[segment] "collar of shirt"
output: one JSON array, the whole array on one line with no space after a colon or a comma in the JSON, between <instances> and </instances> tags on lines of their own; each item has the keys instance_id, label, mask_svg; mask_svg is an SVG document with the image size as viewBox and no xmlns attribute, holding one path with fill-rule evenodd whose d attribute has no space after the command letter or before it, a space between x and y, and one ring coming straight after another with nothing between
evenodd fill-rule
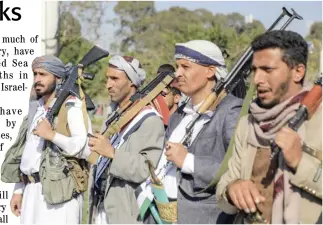
<instances>
[{"instance_id":1,"label":"collar of shirt","mask_svg":"<svg viewBox=\"0 0 323 225\"><path fill-rule=\"evenodd\" d=\"M44 109L45 111L45 107L43 98L41 98L36 102L38 103L38 107L37 110L41 110Z\"/></svg>"},{"instance_id":2,"label":"collar of shirt","mask_svg":"<svg viewBox=\"0 0 323 225\"><path fill-rule=\"evenodd\" d=\"M183 110L184 111L186 115L192 115L196 113L197 113L198 110L201 105L203 104L204 100L198 104L197 105L193 105L191 99L185 106ZM204 116L210 119L213 116L214 112L209 110L204 113L202 113L203 118Z\"/></svg>"}]
</instances>

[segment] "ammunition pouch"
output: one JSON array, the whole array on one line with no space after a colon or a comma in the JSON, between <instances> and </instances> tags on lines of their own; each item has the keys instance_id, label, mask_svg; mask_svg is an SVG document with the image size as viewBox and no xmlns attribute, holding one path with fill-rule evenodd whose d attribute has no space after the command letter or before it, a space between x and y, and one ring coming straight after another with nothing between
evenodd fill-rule
<instances>
[{"instance_id":1,"label":"ammunition pouch","mask_svg":"<svg viewBox=\"0 0 323 225\"><path fill-rule=\"evenodd\" d=\"M76 197L83 192L87 191L88 183L88 170L87 163L83 160L78 159L73 157L69 158L63 156L60 151L56 151L49 147L47 147L43 152L44 156L42 159L40 167L40 179L42 186L43 194L46 200L50 204L57 204L65 202L70 200Z\"/></svg>"},{"instance_id":2,"label":"ammunition pouch","mask_svg":"<svg viewBox=\"0 0 323 225\"><path fill-rule=\"evenodd\" d=\"M48 143L46 148L43 152L39 173L44 195L46 200L50 204L57 204L68 201L86 191L88 187L89 169L88 164L86 160L77 158L77 153L73 156L64 154L62 150L52 143ZM67 110L65 102L59 111L58 115L54 121L56 131L66 136L71 136L67 120ZM87 131L88 128L88 121L85 102L83 97L82 102L83 121Z\"/></svg>"}]
</instances>

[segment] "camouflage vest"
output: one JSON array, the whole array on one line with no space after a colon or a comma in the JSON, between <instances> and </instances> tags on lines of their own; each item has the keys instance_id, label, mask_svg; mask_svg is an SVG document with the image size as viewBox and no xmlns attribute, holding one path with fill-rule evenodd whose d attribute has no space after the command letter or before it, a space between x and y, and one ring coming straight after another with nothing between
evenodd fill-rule
<instances>
[{"instance_id":1,"label":"camouflage vest","mask_svg":"<svg viewBox=\"0 0 323 225\"><path fill-rule=\"evenodd\" d=\"M42 185L42 193L49 204L57 204L71 200L74 197L87 190L88 183L88 163L83 159L79 159L75 156L69 156L65 154L57 147L49 144L42 153L40 167L39 169L40 181ZM1 168L1 181L8 183L15 183L22 182L20 167L21 158L25 145L29 124L27 115L24 119L15 142L7 152ZM56 132L66 136L71 136L67 121L67 111L66 104L64 103L54 121L54 125ZM83 100L82 105L83 119L87 131L88 129L88 121L85 101ZM33 117L34 113L28 116Z\"/></svg>"}]
</instances>

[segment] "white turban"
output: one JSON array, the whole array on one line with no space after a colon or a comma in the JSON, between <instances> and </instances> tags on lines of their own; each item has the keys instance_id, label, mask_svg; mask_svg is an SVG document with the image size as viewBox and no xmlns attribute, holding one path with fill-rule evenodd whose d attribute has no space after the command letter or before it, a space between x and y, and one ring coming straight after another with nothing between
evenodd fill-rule
<instances>
[{"instance_id":1,"label":"white turban","mask_svg":"<svg viewBox=\"0 0 323 225\"><path fill-rule=\"evenodd\" d=\"M175 47L175 59L183 58L195 63L208 66L212 65L216 66L216 73L215 75L218 80L222 79L226 79L228 73L225 62L222 52L217 45L209 41L203 40L194 40L184 43L177 43Z\"/></svg>"},{"instance_id":2,"label":"white turban","mask_svg":"<svg viewBox=\"0 0 323 225\"><path fill-rule=\"evenodd\" d=\"M143 83L146 77L146 75L145 71L141 68L139 68L139 64L140 64L138 60L134 58L133 59L131 62L127 62L122 56L115 55L117 56L113 56L109 61L109 65L110 64L114 66L118 68L117 69L124 71L127 75L128 77L131 81L137 88L141 86Z\"/></svg>"}]
</instances>

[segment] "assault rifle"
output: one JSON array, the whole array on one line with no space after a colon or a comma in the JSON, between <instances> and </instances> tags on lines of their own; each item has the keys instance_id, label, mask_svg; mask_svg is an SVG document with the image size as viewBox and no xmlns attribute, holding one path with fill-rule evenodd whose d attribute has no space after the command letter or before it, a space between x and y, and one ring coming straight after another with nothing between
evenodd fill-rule
<instances>
[{"instance_id":1,"label":"assault rifle","mask_svg":"<svg viewBox=\"0 0 323 225\"><path fill-rule=\"evenodd\" d=\"M296 131L300 128L300 127L305 121L310 119L316 111L320 105L322 100L322 74L315 82L313 88L309 91L301 102L299 108L296 113L288 122L288 127ZM267 185L271 183L274 178L277 170L277 159L278 153L282 150L272 139L271 144L271 148L272 152L270 156L271 161L269 168L273 168L268 170L266 176L261 180L262 184ZM256 213L247 214L246 219L249 223L262 223L263 219L258 211L254 212ZM313 153L308 149L302 151L310 151L309 153L313 156L322 161L322 155L321 151ZM240 224L243 223L243 213L238 215L236 220L234 223ZM317 182L321 174L321 169L319 169L316 174L313 180ZM250 222L249 221L254 221Z\"/></svg>"},{"instance_id":2,"label":"assault rifle","mask_svg":"<svg viewBox=\"0 0 323 225\"><path fill-rule=\"evenodd\" d=\"M46 117L51 124L53 123L53 119L58 113L61 107L67 98L71 95L75 96L81 99L85 97L85 100L87 111L95 108L91 100L81 88L81 83L83 79L88 79L92 80L94 77L94 75L87 73L83 73L83 70L88 66L92 64L109 55L109 52L102 49L97 46L94 46L81 60L78 64L73 66L70 70L68 75L63 82L62 85L56 93L55 97L46 115Z\"/></svg>"},{"instance_id":3,"label":"assault rifle","mask_svg":"<svg viewBox=\"0 0 323 225\"><path fill-rule=\"evenodd\" d=\"M291 118L288 122L288 127L294 130L295 131L297 131L304 121L309 120L315 112L320 104L321 104L322 98L322 76L321 76L315 81L314 86L306 95L302 101L296 113L296 115ZM272 140L271 145L272 153L269 159L273 159L281 150L279 146L273 141Z\"/></svg>"},{"instance_id":4,"label":"assault rifle","mask_svg":"<svg viewBox=\"0 0 323 225\"><path fill-rule=\"evenodd\" d=\"M208 110L216 111L216 108L227 94L231 93L238 83L249 75L251 71L250 69L252 56L253 52L251 46L249 46L242 56L238 60L226 78L218 80L214 88L212 93L207 97L203 103L199 108L197 112L186 128L186 133L181 142L184 146L188 146L189 143L187 143L190 138L192 134L194 125L199 118L204 113ZM289 17L287 21L281 26L280 30L284 30L294 19L302 20L303 18L292 9L292 14L283 6L281 15L277 18L275 22L270 26L266 32L273 30L278 23L287 15ZM227 162L231 155L232 151L227 151L224 159L218 171L214 180L204 189L198 193L202 192L210 188L215 186L218 182L220 178L227 168Z\"/></svg>"},{"instance_id":5,"label":"assault rifle","mask_svg":"<svg viewBox=\"0 0 323 225\"><path fill-rule=\"evenodd\" d=\"M161 72L148 84L141 90L139 90L134 94L131 96L129 101L121 108L120 108L112 113L108 118L105 125L106 125L106 130L111 124L111 123L119 119L122 114L128 109L132 106L132 104L136 102L140 99L141 99L147 95L160 83L162 82L167 75L169 75L169 73L165 72Z\"/></svg>"},{"instance_id":6,"label":"assault rifle","mask_svg":"<svg viewBox=\"0 0 323 225\"><path fill-rule=\"evenodd\" d=\"M218 80L214 88L213 87L213 92L209 95L200 107L192 120L186 128L187 131L181 143L185 145L190 136L193 129L192 129L195 123L201 115L203 113L210 109L215 110L217 106L227 94L231 92L236 86L239 82L250 74L250 64L253 52L250 45L248 48L234 66L225 79ZM283 30L295 19L302 19L302 16L298 15L292 8L293 14L289 13L284 6L281 14L266 32L271 31L282 19L286 14L290 17L283 25L279 30Z\"/></svg>"},{"instance_id":7,"label":"assault rifle","mask_svg":"<svg viewBox=\"0 0 323 225\"><path fill-rule=\"evenodd\" d=\"M174 79L174 74L167 72L162 72L157 75L157 77L153 80L146 86L140 91L136 92L124 106L110 115L106 123L106 129L102 133L107 139L112 135L118 132L141 111L143 107L144 107L157 97L163 89L169 85ZM96 152L92 152L88 158L88 162L92 164L96 164L96 162L99 156ZM93 137L94 135L88 134L89 137Z\"/></svg>"},{"instance_id":8,"label":"assault rifle","mask_svg":"<svg viewBox=\"0 0 323 225\"><path fill-rule=\"evenodd\" d=\"M320 104L321 104L322 98L322 74L315 82L313 88L309 91L301 102L299 108L296 112L296 113L288 122L288 127L294 130L296 132L299 128L305 121L310 119L317 109ZM272 152L270 156L271 162L273 164L274 160L278 154L281 150L279 146L272 140L270 145ZM276 170L277 169L271 170L273 169L267 171L267 173L264 179L263 178L263 183L266 184L270 182L274 177ZM322 160L322 156L320 151L320 155L315 156L320 160Z\"/></svg>"},{"instance_id":9,"label":"assault rifle","mask_svg":"<svg viewBox=\"0 0 323 225\"><path fill-rule=\"evenodd\" d=\"M108 118L106 122L106 129L102 133L107 139L112 135L118 132L130 121L140 112L140 110L148 104L158 96L162 90L170 84L174 80L174 75L170 72L161 72L152 81L141 90L138 90L123 107L112 113ZM93 196L93 201L89 208L89 220L88 220L90 224L95 223L94 216L98 210L97 205L99 201L99 194L96 188L94 183L91 189L91 196ZM88 158L87 161L92 164L96 164L97 160L99 156L96 152L92 152ZM95 182L96 167L94 165L93 182ZM88 134L88 137L94 137L92 134Z\"/></svg>"},{"instance_id":10,"label":"assault rifle","mask_svg":"<svg viewBox=\"0 0 323 225\"><path fill-rule=\"evenodd\" d=\"M102 49L97 46L94 46L81 60L78 64L73 66L70 70L70 72L63 82L62 85L56 93L55 97L52 102L46 115L46 117L52 125L54 118L58 113L62 105L70 94L82 98L84 94L81 88L81 83L82 79L93 79L94 76L87 73L83 73L84 68L88 66L109 55L109 52ZM88 103L87 108L93 108L93 103L89 101L89 98L85 96L87 100L88 98Z\"/></svg>"}]
</instances>

